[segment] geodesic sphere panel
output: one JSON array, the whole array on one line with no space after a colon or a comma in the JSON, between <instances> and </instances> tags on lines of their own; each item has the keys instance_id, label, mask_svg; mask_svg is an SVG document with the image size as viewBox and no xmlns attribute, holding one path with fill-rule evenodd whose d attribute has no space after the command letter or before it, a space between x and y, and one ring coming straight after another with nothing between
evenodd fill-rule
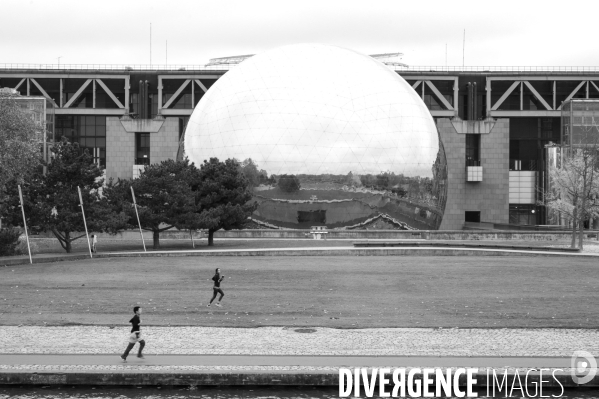
<instances>
[{"instance_id":1,"label":"geodesic sphere panel","mask_svg":"<svg viewBox=\"0 0 599 399\"><path fill-rule=\"evenodd\" d=\"M201 99L190 118L185 134L185 153L197 165L212 157L237 159L251 183L259 207L252 217L258 227L309 228L316 226L351 229L372 228L419 229L438 229L443 216L447 189L447 169L445 155L434 121L422 100L406 81L382 63L368 56L340 47L315 44L297 44L271 50L247 59L220 78Z\"/></svg>"}]
</instances>

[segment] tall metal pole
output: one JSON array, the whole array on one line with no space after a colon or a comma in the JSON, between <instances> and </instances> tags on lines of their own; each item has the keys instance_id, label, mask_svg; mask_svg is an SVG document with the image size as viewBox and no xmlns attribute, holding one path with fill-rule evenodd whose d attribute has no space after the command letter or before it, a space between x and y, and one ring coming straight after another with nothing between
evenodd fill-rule
<instances>
[{"instance_id":1,"label":"tall metal pole","mask_svg":"<svg viewBox=\"0 0 599 399\"><path fill-rule=\"evenodd\" d=\"M30 245L28 237L28 232L27 228L25 215L24 210L24 204L21 187L22 186L18 185L18 188L22 213L24 225L28 250L30 260L30 264L32 264L32 258L31 254Z\"/></svg>"},{"instance_id":2,"label":"tall metal pole","mask_svg":"<svg viewBox=\"0 0 599 399\"><path fill-rule=\"evenodd\" d=\"M465 65L465 30L464 28L463 37L463 69Z\"/></svg>"},{"instance_id":3,"label":"tall metal pole","mask_svg":"<svg viewBox=\"0 0 599 399\"><path fill-rule=\"evenodd\" d=\"M134 205L139 227L141 237L144 249L144 252L147 252L144 239L142 230L138 213L137 209L136 200L133 187L131 185L131 191Z\"/></svg>"},{"instance_id":4,"label":"tall metal pole","mask_svg":"<svg viewBox=\"0 0 599 399\"><path fill-rule=\"evenodd\" d=\"M87 239L88 243L89 252L90 254L90 258L93 258L92 254L90 241L86 223L83 204L81 191L79 185L78 188L78 192L80 201L80 205L82 212L85 229Z\"/></svg>"}]
</instances>

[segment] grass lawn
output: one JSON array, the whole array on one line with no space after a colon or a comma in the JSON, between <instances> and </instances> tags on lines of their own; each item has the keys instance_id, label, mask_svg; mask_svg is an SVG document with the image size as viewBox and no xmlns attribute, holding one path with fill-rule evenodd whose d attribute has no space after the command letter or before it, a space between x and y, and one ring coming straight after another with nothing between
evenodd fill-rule
<instances>
[{"instance_id":1,"label":"grass lawn","mask_svg":"<svg viewBox=\"0 0 599 399\"><path fill-rule=\"evenodd\" d=\"M144 324L244 327L265 326L321 326L347 328L390 327L598 327L599 271L597 260L555 257L224 257L120 258L0 267L0 325L70 325L75 324L120 325L127 324L136 303L144 307ZM226 278L222 285L226 294L223 308L205 307L212 294L211 278L216 267L220 267Z\"/></svg>"}]
</instances>

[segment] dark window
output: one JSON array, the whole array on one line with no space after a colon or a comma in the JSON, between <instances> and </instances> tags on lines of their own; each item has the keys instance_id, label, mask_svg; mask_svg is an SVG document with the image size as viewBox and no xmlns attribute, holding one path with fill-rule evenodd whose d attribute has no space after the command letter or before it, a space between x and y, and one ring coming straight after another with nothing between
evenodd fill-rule
<instances>
[{"instance_id":1,"label":"dark window","mask_svg":"<svg viewBox=\"0 0 599 399\"><path fill-rule=\"evenodd\" d=\"M480 166L480 134L466 134L466 166Z\"/></svg>"},{"instance_id":2,"label":"dark window","mask_svg":"<svg viewBox=\"0 0 599 399\"><path fill-rule=\"evenodd\" d=\"M465 222L481 223L480 222L480 211L465 211Z\"/></svg>"},{"instance_id":3,"label":"dark window","mask_svg":"<svg viewBox=\"0 0 599 399\"><path fill-rule=\"evenodd\" d=\"M538 224L538 218L541 214L537 210L537 206L530 204L509 204L509 224L518 225L533 225Z\"/></svg>"},{"instance_id":4,"label":"dark window","mask_svg":"<svg viewBox=\"0 0 599 399\"><path fill-rule=\"evenodd\" d=\"M298 211L298 215L297 218L299 223L307 223L305 222L313 223L316 225L322 225L326 224L326 210L317 210L313 211Z\"/></svg>"},{"instance_id":5,"label":"dark window","mask_svg":"<svg viewBox=\"0 0 599 399\"><path fill-rule=\"evenodd\" d=\"M150 133L136 133L136 142L135 165L150 165Z\"/></svg>"},{"instance_id":6,"label":"dark window","mask_svg":"<svg viewBox=\"0 0 599 399\"><path fill-rule=\"evenodd\" d=\"M180 141L184 133L189 120L189 117L180 117L178 118L179 124L179 139Z\"/></svg>"},{"instance_id":7,"label":"dark window","mask_svg":"<svg viewBox=\"0 0 599 399\"><path fill-rule=\"evenodd\" d=\"M106 166L106 116L88 116L56 115L56 120L55 137L57 141L66 136L70 142L79 142L81 149L87 149L89 153L93 156L94 162L98 163L102 166Z\"/></svg>"}]
</instances>

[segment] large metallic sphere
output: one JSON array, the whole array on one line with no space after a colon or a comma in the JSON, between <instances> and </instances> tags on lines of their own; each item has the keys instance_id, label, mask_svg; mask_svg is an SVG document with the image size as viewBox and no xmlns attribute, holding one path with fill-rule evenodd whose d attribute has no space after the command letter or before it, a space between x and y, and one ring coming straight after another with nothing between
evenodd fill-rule
<instances>
[{"instance_id":1,"label":"large metallic sphere","mask_svg":"<svg viewBox=\"0 0 599 399\"><path fill-rule=\"evenodd\" d=\"M297 44L274 49L245 60L218 80L202 98L192 114L185 133L185 153L197 166L211 157L238 159L253 185L254 199L261 204L252 217L257 225L265 227L302 228L325 225L331 228L438 229L445 209L447 172L445 156L434 121L422 100L403 78L375 59L347 49L319 44Z\"/></svg>"}]
</instances>

